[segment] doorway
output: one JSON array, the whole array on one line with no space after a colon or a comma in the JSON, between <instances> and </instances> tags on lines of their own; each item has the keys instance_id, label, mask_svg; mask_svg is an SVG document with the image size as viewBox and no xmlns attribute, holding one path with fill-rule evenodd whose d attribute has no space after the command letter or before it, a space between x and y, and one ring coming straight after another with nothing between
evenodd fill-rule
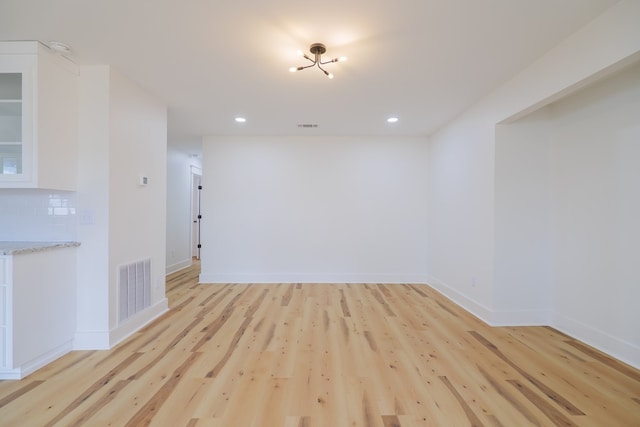
<instances>
[{"instance_id":1,"label":"doorway","mask_svg":"<svg viewBox=\"0 0 640 427\"><path fill-rule=\"evenodd\" d=\"M201 193L202 189L201 180L201 169L191 165L191 247L191 255L192 259L200 260L201 240L201 219L202 217L200 209L201 205Z\"/></svg>"}]
</instances>

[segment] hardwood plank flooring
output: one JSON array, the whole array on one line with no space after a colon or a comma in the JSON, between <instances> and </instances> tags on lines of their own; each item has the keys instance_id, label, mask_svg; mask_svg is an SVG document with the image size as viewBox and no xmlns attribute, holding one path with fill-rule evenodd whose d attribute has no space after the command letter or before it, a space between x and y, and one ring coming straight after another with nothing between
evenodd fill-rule
<instances>
[{"instance_id":1,"label":"hardwood plank flooring","mask_svg":"<svg viewBox=\"0 0 640 427\"><path fill-rule=\"evenodd\" d=\"M197 284L198 264L167 277L167 293L171 311L110 351L74 351L20 381L0 381L0 426L293 426L373 426L377 427L444 426L640 426L640 371L620 362L549 327L489 327L426 286L386 284L283 284L261 285L235 284Z\"/></svg>"}]
</instances>

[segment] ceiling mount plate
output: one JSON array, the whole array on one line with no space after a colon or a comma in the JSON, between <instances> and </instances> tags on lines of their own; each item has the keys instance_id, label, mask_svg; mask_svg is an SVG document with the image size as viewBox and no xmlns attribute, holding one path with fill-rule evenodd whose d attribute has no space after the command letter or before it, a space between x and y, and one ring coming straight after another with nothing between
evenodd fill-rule
<instances>
[{"instance_id":1,"label":"ceiling mount plate","mask_svg":"<svg viewBox=\"0 0 640 427\"><path fill-rule=\"evenodd\" d=\"M319 54L321 55L325 53L326 51L326 47L324 44L320 43L315 43L310 46L310 52L315 55Z\"/></svg>"}]
</instances>

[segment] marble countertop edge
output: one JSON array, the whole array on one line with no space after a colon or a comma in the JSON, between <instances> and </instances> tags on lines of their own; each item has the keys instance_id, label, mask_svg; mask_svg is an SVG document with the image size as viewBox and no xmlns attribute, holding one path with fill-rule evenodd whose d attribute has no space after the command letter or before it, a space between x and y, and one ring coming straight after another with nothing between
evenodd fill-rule
<instances>
[{"instance_id":1,"label":"marble countertop edge","mask_svg":"<svg viewBox=\"0 0 640 427\"><path fill-rule=\"evenodd\" d=\"M0 241L0 255L15 255L31 253L71 247L76 247L80 246L80 242L72 241Z\"/></svg>"}]
</instances>

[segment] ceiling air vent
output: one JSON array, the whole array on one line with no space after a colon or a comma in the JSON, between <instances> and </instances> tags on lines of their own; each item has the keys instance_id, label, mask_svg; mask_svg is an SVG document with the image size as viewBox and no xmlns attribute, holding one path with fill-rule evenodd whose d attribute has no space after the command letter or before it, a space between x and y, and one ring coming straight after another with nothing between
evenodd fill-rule
<instances>
[{"instance_id":1,"label":"ceiling air vent","mask_svg":"<svg viewBox=\"0 0 640 427\"><path fill-rule=\"evenodd\" d=\"M306 123L302 124L298 124L297 126L300 128L317 128L318 126L318 124L309 124Z\"/></svg>"}]
</instances>

